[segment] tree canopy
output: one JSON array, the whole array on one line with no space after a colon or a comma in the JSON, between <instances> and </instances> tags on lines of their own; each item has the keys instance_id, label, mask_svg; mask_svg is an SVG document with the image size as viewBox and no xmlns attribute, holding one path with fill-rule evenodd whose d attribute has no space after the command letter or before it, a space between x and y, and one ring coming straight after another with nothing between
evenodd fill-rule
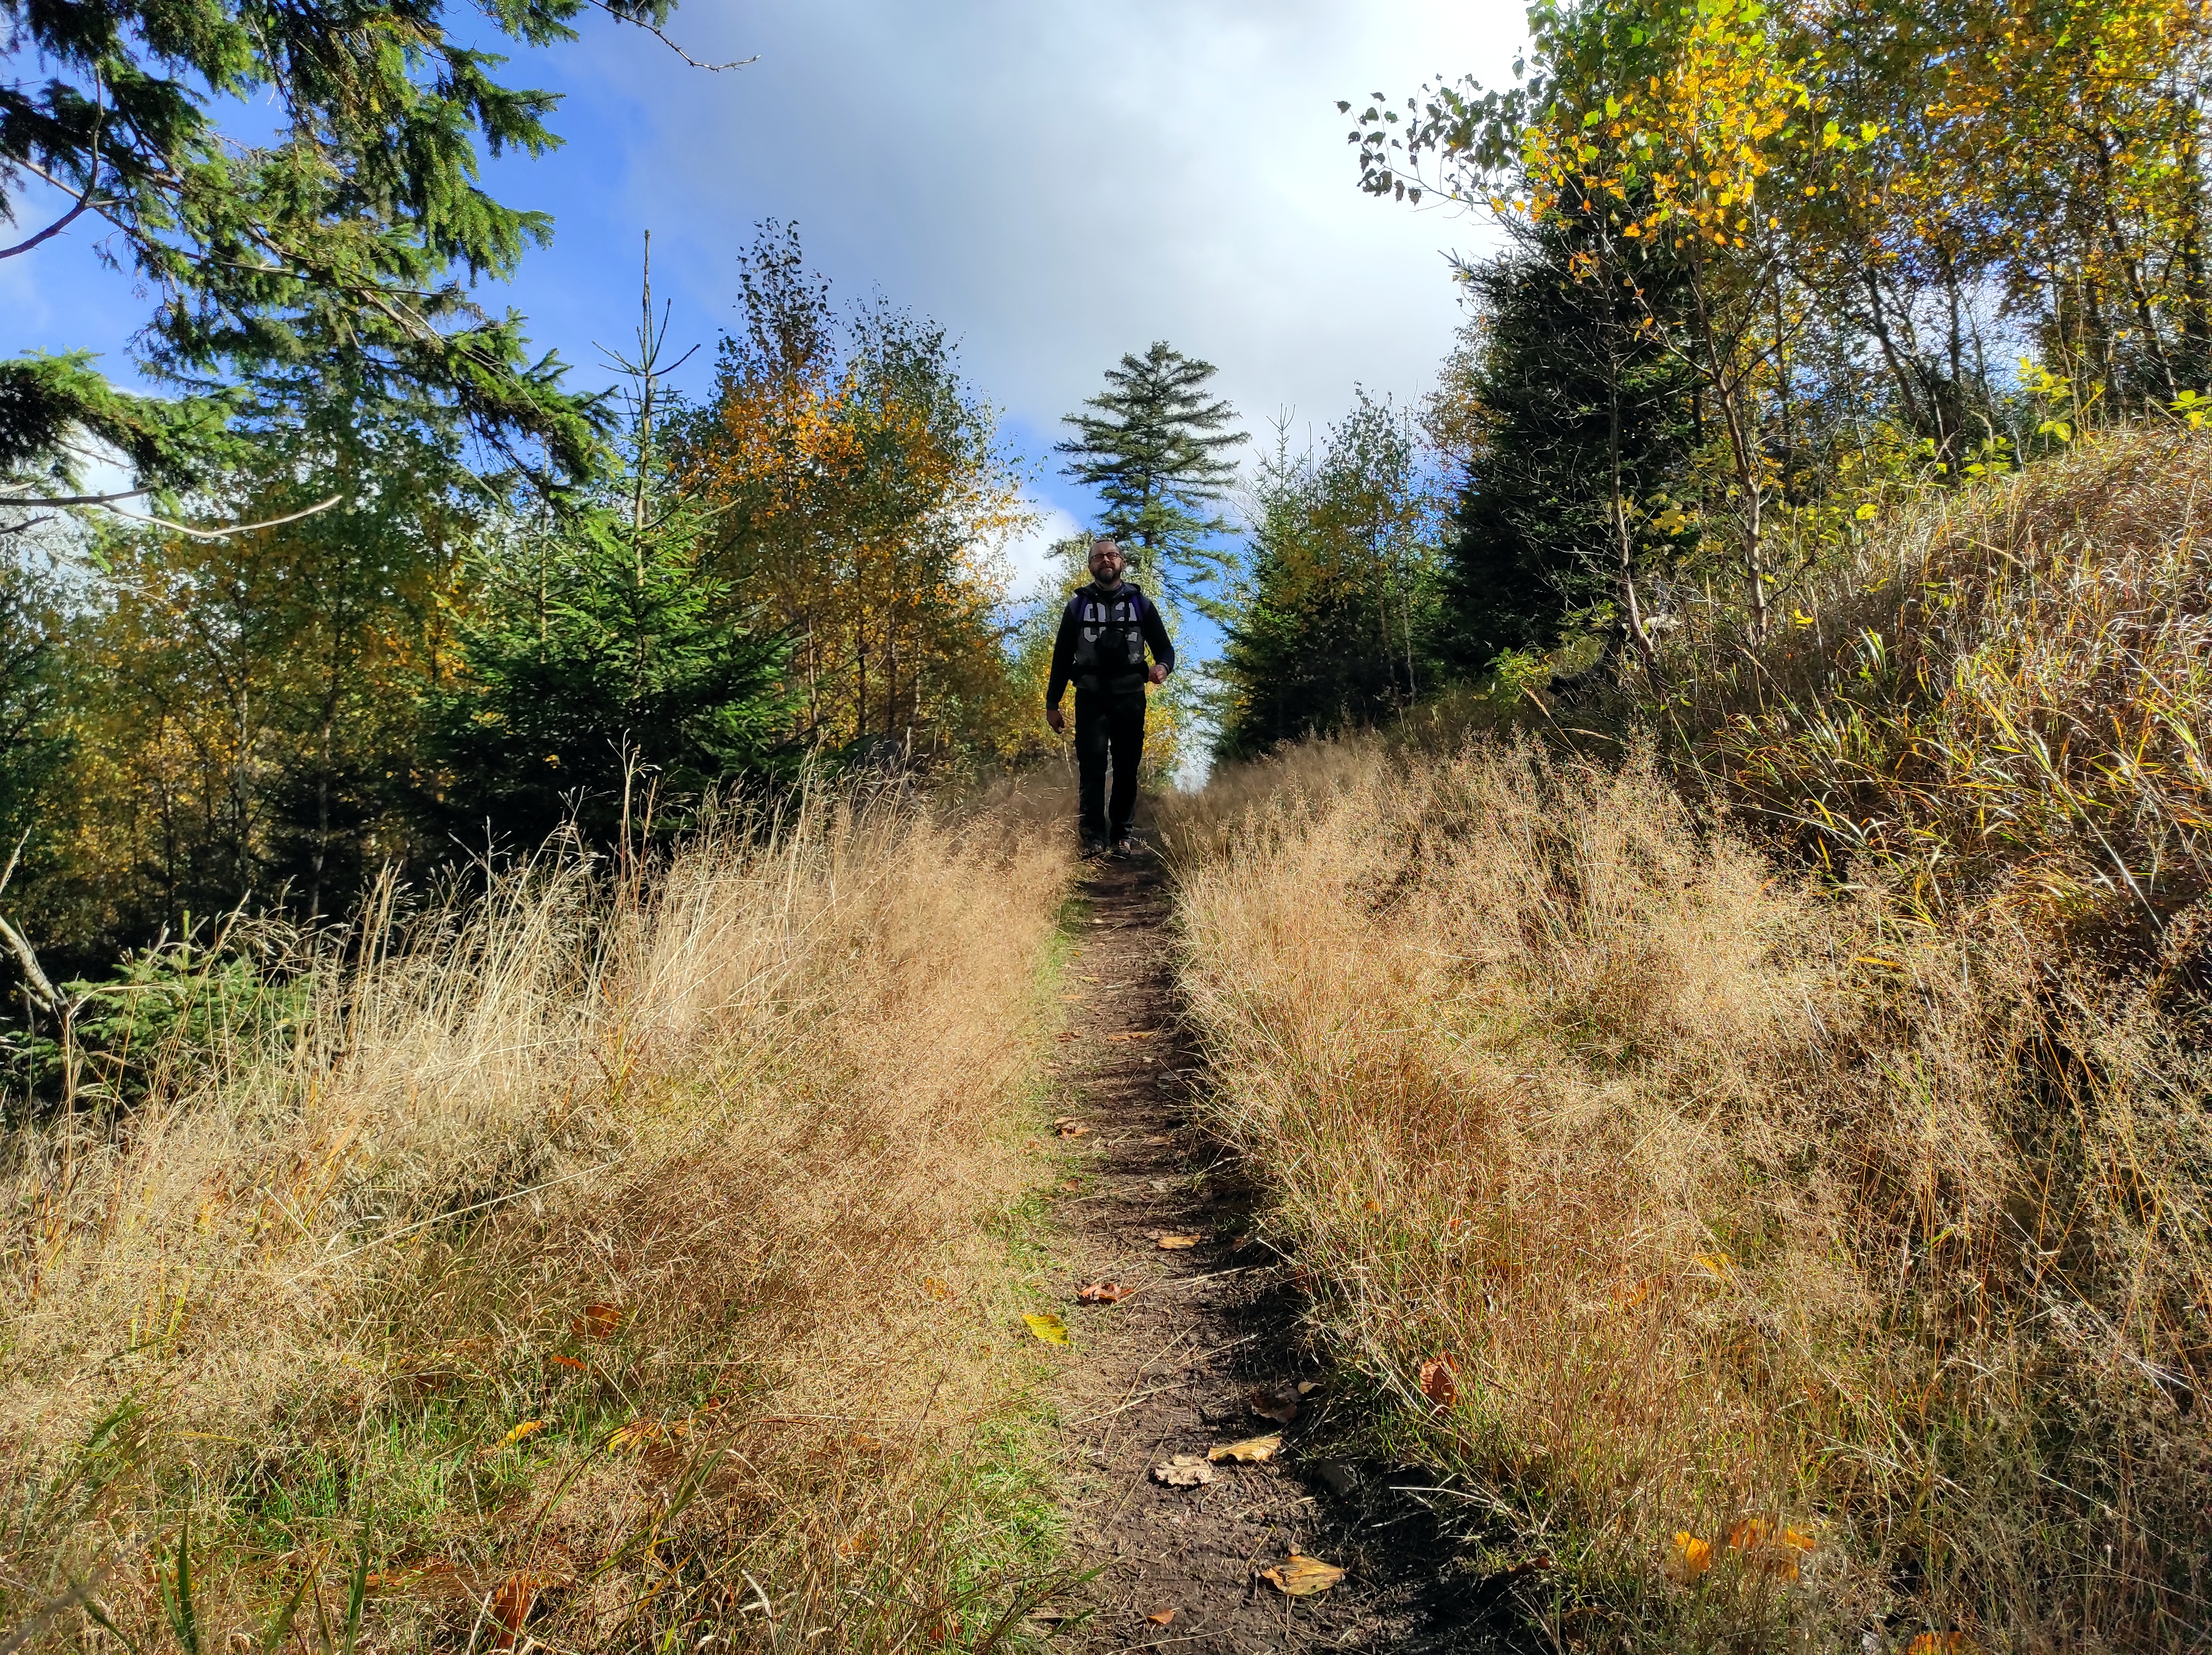
<instances>
[{"instance_id":1,"label":"tree canopy","mask_svg":"<svg viewBox=\"0 0 2212 1655\"><path fill-rule=\"evenodd\" d=\"M1217 509L1237 469L1225 453L1248 440L1246 433L1231 429L1237 416L1228 402L1206 394L1215 366L1184 355L1164 342L1155 342L1142 357L1129 353L1104 373L1108 388L1065 419L1076 434L1055 445L1054 452L1070 458L1062 475L1097 491L1102 505L1100 529L1142 549L1140 573L1154 581L1161 596L1173 601L1197 596L1205 585L1225 571L1228 561L1213 540L1231 527Z\"/></svg>"},{"instance_id":2,"label":"tree canopy","mask_svg":"<svg viewBox=\"0 0 2212 1655\"><path fill-rule=\"evenodd\" d=\"M547 215L501 203L479 182L483 155L552 149L554 94L501 84L499 55L465 43L455 27L466 21L532 46L569 39L588 0L490 0L464 9L443 0L95 0L64 5L0 0L8 70L0 85L0 211L24 233L0 257L32 255L84 219L103 226L102 258L128 271L153 300L137 348L144 367L180 390L212 397L243 376L277 388L316 378L339 360L362 393L445 412L517 464L526 441L570 476L591 468L601 431L593 402L563 391L558 359L530 355L519 316L487 314L469 295L477 279L503 277L552 230ZM176 407L115 390L80 355L0 361L0 470L15 498L69 492L82 433L118 447L149 483L169 483L200 473L225 404ZM657 27L675 0L589 0L614 16Z\"/></svg>"}]
</instances>

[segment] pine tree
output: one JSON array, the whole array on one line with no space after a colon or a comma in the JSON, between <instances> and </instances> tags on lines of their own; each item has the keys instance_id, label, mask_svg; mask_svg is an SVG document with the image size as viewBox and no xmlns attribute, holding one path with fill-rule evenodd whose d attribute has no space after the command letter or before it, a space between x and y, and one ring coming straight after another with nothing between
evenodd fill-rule
<instances>
[{"instance_id":1,"label":"pine tree","mask_svg":"<svg viewBox=\"0 0 2212 1655\"><path fill-rule=\"evenodd\" d=\"M1171 602L1198 597L1202 585L1222 576L1229 567L1229 555L1209 543L1231 527L1216 509L1236 471L1223 454L1247 440L1245 433L1229 429L1237 417L1228 402L1207 397L1204 387L1218 370L1211 364L1187 357L1164 342L1155 342L1142 358L1129 354L1105 374L1108 389L1084 404L1088 410L1064 417L1078 434L1055 445L1054 452L1070 457L1062 474L1098 492L1103 506L1101 529L1140 551L1137 571L1157 585L1158 596Z\"/></svg>"},{"instance_id":2,"label":"pine tree","mask_svg":"<svg viewBox=\"0 0 2212 1655\"><path fill-rule=\"evenodd\" d=\"M1615 451L1636 573L1678 555L1664 512L1650 510L1660 495L1684 489L1694 436L1694 373L1650 330L1639 328L1643 306L1575 276L1576 227L1508 221L1516 246L1465 272L1480 317L1466 339L1457 393L1467 399L1472 434L1446 551L1438 652L1455 672L1480 674L1507 651L1540 652L1555 646L1571 616L1618 607L1620 562L1613 489ZM1638 270L1648 301L1662 318L1679 297L1662 259L1650 258Z\"/></svg>"},{"instance_id":3,"label":"pine tree","mask_svg":"<svg viewBox=\"0 0 2212 1655\"><path fill-rule=\"evenodd\" d=\"M562 506L552 523L511 547L491 572L479 616L464 631L462 683L429 698L446 781L438 811L453 823L530 847L569 821L593 844L629 846L648 812L664 832L682 827L696 805L727 784L777 770L793 705L784 686L787 640L757 633L728 584L711 572L714 508L677 489L662 444L662 330L652 311L648 267L636 358L623 364L635 385L624 476L604 482L584 504Z\"/></svg>"},{"instance_id":4,"label":"pine tree","mask_svg":"<svg viewBox=\"0 0 2212 1655\"><path fill-rule=\"evenodd\" d=\"M474 281L509 276L526 249L550 237L547 215L501 204L478 185L480 151L544 153L559 142L544 124L557 98L495 81L500 58L463 43L487 16L498 31L533 47L568 39L587 0L495 0L447 21L451 0L79 0L65 6L0 0L11 75L0 83L0 222L46 210L2 257L30 254L82 220L100 231L103 249L160 300L141 339L143 367L199 397L184 408L116 391L81 354L0 361L0 480L8 499L74 502L69 445L78 432L116 444L155 487L197 475L227 404L218 391L240 376L310 380L340 355L367 391L444 406L514 458L522 437L572 475L589 468L600 440L592 403L561 391L558 359L530 357L517 315L487 315L468 295ZM276 135L262 142L222 130L217 112L252 103ZM674 0L588 0L617 17L657 26Z\"/></svg>"},{"instance_id":5,"label":"pine tree","mask_svg":"<svg viewBox=\"0 0 2212 1655\"><path fill-rule=\"evenodd\" d=\"M1410 419L1362 391L1353 409L1330 430L1321 453L1292 457L1279 429L1275 453L1259 468L1249 564L1227 615L1223 656L1212 674L1219 687L1215 753L1225 759L1249 757L1287 739L1373 723L1405 707L1431 685L1438 496L1435 473Z\"/></svg>"}]
</instances>

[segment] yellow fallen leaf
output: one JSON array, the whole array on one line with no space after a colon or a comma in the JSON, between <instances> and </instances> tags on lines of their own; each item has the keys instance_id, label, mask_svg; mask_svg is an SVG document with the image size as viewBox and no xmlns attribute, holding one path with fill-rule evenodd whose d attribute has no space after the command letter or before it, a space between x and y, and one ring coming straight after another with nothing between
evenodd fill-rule
<instances>
[{"instance_id":1,"label":"yellow fallen leaf","mask_svg":"<svg viewBox=\"0 0 2212 1655\"><path fill-rule=\"evenodd\" d=\"M1975 1646L1962 1631L1954 1630L1943 1633L1923 1633L1916 1637L1908 1647L1907 1655L1972 1655Z\"/></svg>"},{"instance_id":2,"label":"yellow fallen leaf","mask_svg":"<svg viewBox=\"0 0 2212 1655\"><path fill-rule=\"evenodd\" d=\"M1158 1246L1162 1250L1176 1250L1192 1248L1199 1245L1203 1238L1196 1234L1166 1234L1158 1238Z\"/></svg>"},{"instance_id":3,"label":"yellow fallen leaf","mask_svg":"<svg viewBox=\"0 0 2212 1655\"><path fill-rule=\"evenodd\" d=\"M1710 1569L1712 1561L1712 1549L1710 1543L1686 1531L1677 1531L1674 1537L1675 1555L1668 1560L1668 1572L1677 1579L1686 1581L1696 1579Z\"/></svg>"},{"instance_id":4,"label":"yellow fallen leaf","mask_svg":"<svg viewBox=\"0 0 2212 1655\"><path fill-rule=\"evenodd\" d=\"M1264 1571L1262 1576L1289 1597L1314 1595L1328 1590L1345 1578L1346 1570L1322 1561L1293 1552L1282 1566Z\"/></svg>"},{"instance_id":5,"label":"yellow fallen leaf","mask_svg":"<svg viewBox=\"0 0 2212 1655\"><path fill-rule=\"evenodd\" d=\"M1055 1315L1048 1313L1025 1313L1023 1319L1030 1331L1038 1340L1052 1344L1065 1345L1068 1343L1066 1329L1062 1320Z\"/></svg>"},{"instance_id":6,"label":"yellow fallen leaf","mask_svg":"<svg viewBox=\"0 0 2212 1655\"><path fill-rule=\"evenodd\" d=\"M1696 1255L1693 1262L1713 1279L1724 1282L1729 1279L1732 1268L1732 1260L1724 1252L1717 1253Z\"/></svg>"},{"instance_id":7,"label":"yellow fallen leaf","mask_svg":"<svg viewBox=\"0 0 2212 1655\"><path fill-rule=\"evenodd\" d=\"M923 1282L924 1290L931 1299L941 1300L952 1297L952 1290L949 1285L939 1278L929 1277Z\"/></svg>"},{"instance_id":8,"label":"yellow fallen leaf","mask_svg":"<svg viewBox=\"0 0 2212 1655\"><path fill-rule=\"evenodd\" d=\"M1233 1460L1241 1463L1265 1463L1279 1449L1282 1439L1279 1434L1271 1434L1212 1447L1208 1453L1208 1459L1217 1463L1225 1460Z\"/></svg>"},{"instance_id":9,"label":"yellow fallen leaf","mask_svg":"<svg viewBox=\"0 0 2212 1655\"><path fill-rule=\"evenodd\" d=\"M519 1443L544 1428L547 1422L541 1420L527 1420L519 1423L507 1433L497 1443L479 1452L479 1458L488 1458Z\"/></svg>"}]
</instances>

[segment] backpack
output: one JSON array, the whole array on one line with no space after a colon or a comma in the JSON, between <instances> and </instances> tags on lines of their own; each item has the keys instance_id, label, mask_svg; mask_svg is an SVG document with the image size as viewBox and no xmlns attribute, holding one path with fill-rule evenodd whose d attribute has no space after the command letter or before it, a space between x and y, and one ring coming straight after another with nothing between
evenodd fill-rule
<instances>
[{"instance_id":1,"label":"backpack","mask_svg":"<svg viewBox=\"0 0 2212 1655\"><path fill-rule=\"evenodd\" d=\"M1126 580L1110 599L1091 585L1078 590L1068 607L1079 627L1071 666L1076 688L1092 691L1139 687L1146 677L1143 594Z\"/></svg>"}]
</instances>

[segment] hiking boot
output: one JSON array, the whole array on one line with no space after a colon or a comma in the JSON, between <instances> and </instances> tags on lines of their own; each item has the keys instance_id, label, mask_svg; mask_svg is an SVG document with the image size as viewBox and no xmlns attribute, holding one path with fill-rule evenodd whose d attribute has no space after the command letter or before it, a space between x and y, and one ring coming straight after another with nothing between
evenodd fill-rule
<instances>
[{"instance_id":1,"label":"hiking boot","mask_svg":"<svg viewBox=\"0 0 2212 1655\"><path fill-rule=\"evenodd\" d=\"M1109 846L1105 841L1087 837L1082 841L1081 854L1085 859L1094 859L1108 853Z\"/></svg>"},{"instance_id":2,"label":"hiking boot","mask_svg":"<svg viewBox=\"0 0 2212 1655\"><path fill-rule=\"evenodd\" d=\"M1117 859L1127 861L1134 859L1141 854L1142 846L1133 835L1124 834L1115 843L1113 856Z\"/></svg>"}]
</instances>

